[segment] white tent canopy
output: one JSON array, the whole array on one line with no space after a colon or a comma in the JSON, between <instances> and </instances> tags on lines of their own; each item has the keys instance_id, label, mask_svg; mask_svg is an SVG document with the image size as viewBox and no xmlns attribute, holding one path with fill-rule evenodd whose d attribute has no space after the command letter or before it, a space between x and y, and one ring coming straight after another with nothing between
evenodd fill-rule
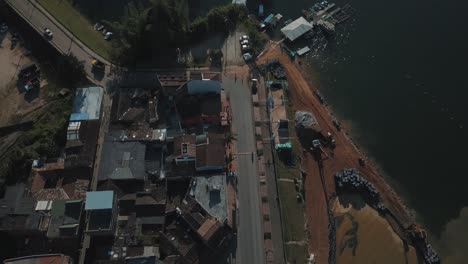
<instances>
[{"instance_id":1,"label":"white tent canopy","mask_svg":"<svg viewBox=\"0 0 468 264\"><path fill-rule=\"evenodd\" d=\"M281 31L285 36L287 38L291 41L293 41L312 29L313 27L314 26L305 19L306 18L300 17L286 26L281 29Z\"/></svg>"}]
</instances>

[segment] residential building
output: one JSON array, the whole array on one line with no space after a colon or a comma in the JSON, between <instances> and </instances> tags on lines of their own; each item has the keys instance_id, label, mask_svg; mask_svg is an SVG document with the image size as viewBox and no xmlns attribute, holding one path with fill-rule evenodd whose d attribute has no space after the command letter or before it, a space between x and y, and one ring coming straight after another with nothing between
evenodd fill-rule
<instances>
[{"instance_id":1,"label":"residential building","mask_svg":"<svg viewBox=\"0 0 468 264\"><path fill-rule=\"evenodd\" d=\"M86 232L92 235L109 235L113 234L114 229L115 225L115 220L117 212L116 207L114 193L113 191L95 191L93 192L87 192L86 195L85 208L87 215L87 221Z\"/></svg>"},{"instance_id":2,"label":"residential building","mask_svg":"<svg viewBox=\"0 0 468 264\"><path fill-rule=\"evenodd\" d=\"M68 256L61 254L46 254L42 255L37 255L25 256L16 258L8 259L3 261L4 264L52 264L50 263L57 264L73 264L72 259Z\"/></svg>"}]
</instances>

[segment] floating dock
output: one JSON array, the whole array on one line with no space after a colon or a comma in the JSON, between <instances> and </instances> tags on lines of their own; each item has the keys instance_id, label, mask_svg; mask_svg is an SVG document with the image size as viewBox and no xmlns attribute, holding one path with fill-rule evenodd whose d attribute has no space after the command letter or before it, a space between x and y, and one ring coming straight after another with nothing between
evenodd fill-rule
<instances>
[{"instance_id":1,"label":"floating dock","mask_svg":"<svg viewBox=\"0 0 468 264\"><path fill-rule=\"evenodd\" d=\"M303 48L302 48L297 51L297 55L300 56L301 56L309 52L310 50L311 49L307 46Z\"/></svg>"},{"instance_id":2,"label":"floating dock","mask_svg":"<svg viewBox=\"0 0 468 264\"><path fill-rule=\"evenodd\" d=\"M316 4L307 10L302 10L302 12L308 20L314 24L320 26L324 30L329 33L334 33L336 25L343 22L349 18L354 14L355 10L348 4L343 7L336 7L335 3L330 3L327 1L323 1Z\"/></svg>"}]
</instances>

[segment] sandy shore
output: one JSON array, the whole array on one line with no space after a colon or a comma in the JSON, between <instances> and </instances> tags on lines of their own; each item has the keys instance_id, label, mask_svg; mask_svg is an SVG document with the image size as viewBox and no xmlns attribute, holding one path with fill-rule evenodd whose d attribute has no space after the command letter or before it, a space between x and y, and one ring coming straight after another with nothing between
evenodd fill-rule
<instances>
[{"instance_id":1,"label":"sandy shore","mask_svg":"<svg viewBox=\"0 0 468 264\"><path fill-rule=\"evenodd\" d=\"M278 59L285 69L290 90L290 99L294 111L301 110L309 111L313 113L324 133L331 132L336 140L336 146L334 150L327 149L329 158L323 162L322 169L307 150L302 153L302 167L307 173L305 178L306 204L306 210L309 238L309 251L316 254L318 263L328 263L329 246L328 217L328 201L335 192L334 174L345 168L357 168L377 189L380 193L384 204L391 212L387 218L392 227L398 235L405 239L403 230L414 224L414 218L399 197L386 182L377 168L356 146L343 130L339 131L334 127L331 113L318 99L313 93L316 88L309 84L305 78L308 74L300 70L297 64L290 59L286 53L282 53L279 45L272 44L257 61L258 66L269 60ZM359 164L359 158L366 160L366 166L362 167Z\"/></svg>"}]
</instances>

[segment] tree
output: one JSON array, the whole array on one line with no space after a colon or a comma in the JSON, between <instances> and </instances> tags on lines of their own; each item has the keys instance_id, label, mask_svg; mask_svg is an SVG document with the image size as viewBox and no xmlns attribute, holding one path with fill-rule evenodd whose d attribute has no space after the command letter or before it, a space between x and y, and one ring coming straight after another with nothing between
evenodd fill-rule
<instances>
[{"instance_id":1,"label":"tree","mask_svg":"<svg viewBox=\"0 0 468 264\"><path fill-rule=\"evenodd\" d=\"M128 6L128 10L125 16L121 20L120 22L113 22L105 21L117 35L113 42L114 44L111 54L112 59L116 62L122 64L130 64L134 62L136 58L141 56L142 50L144 47L144 30L146 25L147 15L147 11L130 2Z\"/></svg>"},{"instance_id":2,"label":"tree","mask_svg":"<svg viewBox=\"0 0 468 264\"><path fill-rule=\"evenodd\" d=\"M58 60L57 75L59 84L68 87L72 87L80 83L86 79L86 74L84 68L83 62L79 61L78 58L71 54L64 56L60 56Z\"/></svg>"},{"instance_id":3,"label":"tree","mask_svg":"<svg viewBox=\"0 0 468 264\"><path fill-rule=\"evenodd\" d=\"M237 141L237 134L233 132L229 131L228 133L227 131L226 138L226 142L227 144L231 144L233 140L234 141Z\"/></svg>"}]
</instances>

